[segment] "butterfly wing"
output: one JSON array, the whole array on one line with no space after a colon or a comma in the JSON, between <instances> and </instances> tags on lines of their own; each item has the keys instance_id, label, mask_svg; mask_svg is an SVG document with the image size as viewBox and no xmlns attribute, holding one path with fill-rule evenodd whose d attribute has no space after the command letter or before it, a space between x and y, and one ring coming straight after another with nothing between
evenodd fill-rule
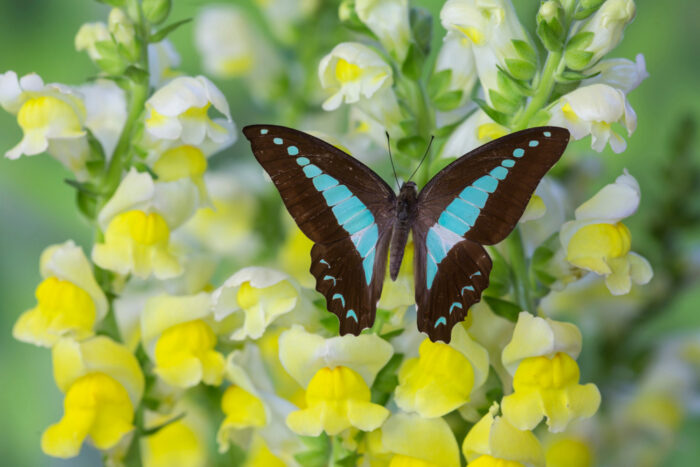
<instances>
[{"instance_id":1,"label":"butterfly wing","mask_svg":"<svg viewBox=\"0 0 700 467\"><path fill-rule=\"evenodd\" d=\"M311 251L312 263L310 271L316 279L316 289L325 296L328 310L339 316L341 334L351 333L357 335L364 328L371 326L374 321L377 303L380 297L386 268L387 252L395 215L395 193L381 178L365 165L332 145L305 133L285 127L270 125L253 125L243 129L256 158L270 176L281 195L283 202L301 230L315 243Z\"/></svg>"},{"instance_id":2,"label":"butterfly wing","mask_svg":"<svg viewBox=\"0 0 700 467\"><path fill-rule=\"evenodd\" d=\"M449 342L452 327L464 319L470 306L479 301L483 290L487 287L491 261L482 245L490 245L502 241L515 227L540 180L562 155L569 141L569 131L556 127L540 127L513 133L486 144L463 156L440 171L421 191L418 198L418 215L413 227L414 244L416 249L415 260L416 302L418 306L418 327L433 339Z\"/></svg>"}]
</instances>

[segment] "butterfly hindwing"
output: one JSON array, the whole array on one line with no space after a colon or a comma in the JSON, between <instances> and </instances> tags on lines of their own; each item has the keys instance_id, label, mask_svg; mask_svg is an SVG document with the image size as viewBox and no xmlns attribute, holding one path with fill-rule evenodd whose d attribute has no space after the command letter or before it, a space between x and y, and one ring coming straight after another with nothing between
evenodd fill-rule
<instances>
[{"instance_id":1,"label":"butterfly hindwing","mask_svg":"<svg viewBox=\"0 0 700 467\"><path fill-rule=\"evenodd\" d=\"M251 143L254 155L271 178L281 195L283 202L303 233L313 241L311 273L316 278L316 289L325 296L328 309L339 317L341 334L349 333L358 334L364 328L372 325L385 274L387 251L395 213L395 195L392 189L377 175L362 163L326 142L300 131L273 125L252 125L242 130Z\"/></svg>"},{"instance_id":2,"label":"butterfly hindwing","mask_svg":"<svg viewBox=\"0 0 700 467\"><path fill-rule=\"evenodd\" d=\"M425 186L418 196L418 216L413 226L414 244L416 249L415 282L419 329L428 333L431 339L449 342L452 327L463 319L471 305L480 300L481 292L487 287L491 261L482 245L490 245L502 241L515 227L540 180L559 158L566 147L569 137L568 130L555 127L540 127L513 133L480 147L460 158L443 169Z\"/></svg>"}]
</instances>

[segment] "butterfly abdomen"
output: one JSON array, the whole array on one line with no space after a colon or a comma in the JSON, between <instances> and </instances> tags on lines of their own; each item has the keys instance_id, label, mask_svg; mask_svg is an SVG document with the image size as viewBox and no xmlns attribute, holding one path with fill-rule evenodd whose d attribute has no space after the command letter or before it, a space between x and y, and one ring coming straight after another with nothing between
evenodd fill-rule
<instances>
[{"instance_id":1,"label":"butterfly abdomen","mask_svg":"<svg viewBox=\"0 0 700 467\"><path fill-rule=\"evenodd\" d=\"M416 216L417 192L415 183L408 182L403 184L396 202L396 220L394 224L393 229L390 250L390 276L392 280L396 280L402 261L409 233Z\"/></svg>"}]
</instances>

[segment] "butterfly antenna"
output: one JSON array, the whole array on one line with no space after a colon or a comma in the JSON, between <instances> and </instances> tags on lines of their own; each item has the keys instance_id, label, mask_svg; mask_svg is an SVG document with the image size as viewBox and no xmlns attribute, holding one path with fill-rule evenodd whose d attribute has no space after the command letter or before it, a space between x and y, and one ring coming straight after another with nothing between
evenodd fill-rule
<instances>
[{"instance_id":1,"label":"butterfly antenna","mask_svg":"<svg viewBox=\"0 0 700 467\"><path fill-rule=\"evenodd\" d=\"M388 152L389 152L390 160L397 185L397 188L400 188L400 184L398 179L396 170L393 162L392 153L391 155L390 137L388 131L385 131L386 136L387 140Z\"/></svg>"},{"instance_id":2,"label":"butterfly antenna","mask_svg":"<svg viewBox=\"0 0 700 467\"><path fill-rule=\"evenodd\" d=\"M431 135L431 138L427 147L424 155L421 160L419 164L409 178L408 180L409 182L416 173L422 164L425 160L428 154L435 136Z\"/></svg>"}]
</instances>

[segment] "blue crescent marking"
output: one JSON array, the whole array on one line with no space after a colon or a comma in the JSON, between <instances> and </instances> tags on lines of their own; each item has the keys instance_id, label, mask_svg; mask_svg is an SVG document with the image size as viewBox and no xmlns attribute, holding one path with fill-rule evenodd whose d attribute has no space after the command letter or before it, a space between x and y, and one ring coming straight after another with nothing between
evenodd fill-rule
<instances>
[{"instance_id":1,"label":"blue crescent marking","mask_svg":"<svg viewBox=\"0 0 700 467\"><path fill-rule=\"evenodd\" d=\"M339 299L340 299L343 307L345 307L345 300L342 294L336 293L332 296L332 300Z\"/></svg>"},{"instance_id":2,"label":"blue crescent marking","mask_svg":"<svg viewBox=\"0 0 700 467\"><path fill-rule=\"evenodd\" d=\"M353 318L356 322L357 324L358 320L356 313L355 314L354 310L348 310L346 314L346 318Z\"/></svg>"},{"instance_id":3,"label":"blue crescent marking","mask_svg":"<svg viewBox=\"0 0 700 467\"><path fill-rule=\"evenodd\" d=\"M457 302L453 302L451 305L449 312L451 314L454 308L457 307L460 309L463 309L463 307L461 303Z\"/></svg>"},{"instance_id":4,"label":"blue crescent marking","mask_svg":"<svg viewBox=\"0 0 700 467\"><path fill-rule=\"evenodd\" d=\"M329 268L330 268L330 265L326 260L322 259L319 262L319 263L324 264Z\"/></svg>"},{"instance_id":5,"label":"blue crescent marking","mask_svg":"<svg viewBox=\"0 0 700 467\"><path fill-rule=\"evenodd\" d=\"M465 289L469 290L473 292L475 291L474 287L472 286L464 286L461 291L461 294L463 294Z\"/></svg>"},{"instance_id":6,"label":"blue crescent marking","mask_svg":"<svg viewBox=\"0 0 700 467\"><path fill-rule=\"evenodd\" d=\"M336 283L336 278L332 277L334 276L327 275L323 277L324 282L326 280L332 280L335 287Z\"/></svg>"},{"instance_id":7,"label":"blue crescent marking","mask_svg":"<svg viewBox=\"0 0 700 467\"><path fill-rule=\"evenodd\" d=\"M444 317L440 317L436 322L434 326L436 328L441 324L446 325L447 323L446 318Z\"/></svg>"}]
</instances>

